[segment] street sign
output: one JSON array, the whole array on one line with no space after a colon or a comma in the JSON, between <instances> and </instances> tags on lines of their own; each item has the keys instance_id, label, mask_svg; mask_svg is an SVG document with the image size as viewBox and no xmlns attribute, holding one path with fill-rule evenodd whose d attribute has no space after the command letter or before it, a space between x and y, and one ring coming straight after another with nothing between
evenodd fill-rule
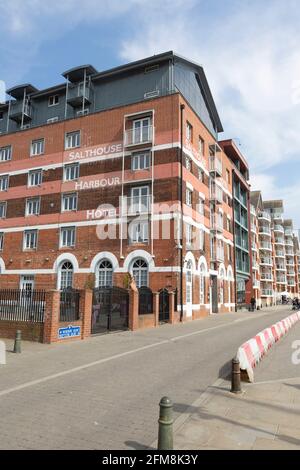
<instances>
[{"instance_id":1,"label":"street sign","mask_svg":"<svg viewBox=\"0 0 300 470\"><path fill-rule=\"evenodd\" d=\"M63 339L73 337L79 337L81 334L81 327L79 326L73 326L69 325L68 327L59 328L58 331L58 339Z\"/></svg>"}]
</instances>

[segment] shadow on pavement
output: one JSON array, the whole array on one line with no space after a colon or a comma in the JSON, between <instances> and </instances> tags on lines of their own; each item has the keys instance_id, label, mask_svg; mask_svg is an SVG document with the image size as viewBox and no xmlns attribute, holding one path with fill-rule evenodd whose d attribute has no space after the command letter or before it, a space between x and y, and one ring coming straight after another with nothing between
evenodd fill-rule
<instances>
[{"instance_id":1,"label":"shadow on pavement","mask_svg":"<svg viewBox=\"0 0 300 470\"><path fill-rule=\"evenodd\" d=\"M134 450L155 450L154 448L140 443L135 441L131 441L129 440L124 442L125 445Z\"/></svg>"}]
</instances>

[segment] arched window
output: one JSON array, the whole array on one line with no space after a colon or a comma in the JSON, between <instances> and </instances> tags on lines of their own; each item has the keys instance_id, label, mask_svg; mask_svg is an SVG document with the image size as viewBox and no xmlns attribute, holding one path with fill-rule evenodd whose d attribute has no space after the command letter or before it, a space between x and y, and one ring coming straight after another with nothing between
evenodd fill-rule
<instances>
[{"instance_id":1,"label":"arched window","mask_svg":"<svg viewBox=\"0 0 300 470\"><path fill-rule=\"evenodd\" d=\"M147 262L143 259L136 259L133 264L132 271L132 273L136 283L137 288L144 287L144 286L148 287L148 266Z\"/></svg>"},{"instance_id":2,"label":"arched window","mask_svg":"<svg viewBox=\"0 0 300 470\"><path fill-rule=\"evenodd\" d=\"M200 304L205 304L206 291L205 286L205 279L206 269L204 264L201 264L200 269L200 276L199 280L200 288Z\"/></svg>"},{"instance_id":3,"label":"arched window","mask_svg":"<svg viewBox=\"0 0 300 470\"><path fill-rule=\"evenodd\" d=\"M69 287L73 287L73 279L74 269L72 263L68 261L66 261L61 264L59 275L60 275L59 282L59 289L61 290L65 289Z\"/></svg>"},{"instance_id":4,"label":"arched window","mask_svg":"<svg viewBox=\"0 0 300 470\"><path fill-rule=\"evenodd\" d=\"M189 260L187 264L186 273L186 300L187 304L192 304L192 262Z\"/></svg>"},{"instance_id":5,"label":"arched window","mask_svg":"<svg viewBox=\"0 0 300 470\"><path fill-rule=\"evenodd\" d=\"M98 265L97 279L98 287L112 287L113 283L113 268L111 262L108 260L102 260Z\"/></svg>"}]
</instances>

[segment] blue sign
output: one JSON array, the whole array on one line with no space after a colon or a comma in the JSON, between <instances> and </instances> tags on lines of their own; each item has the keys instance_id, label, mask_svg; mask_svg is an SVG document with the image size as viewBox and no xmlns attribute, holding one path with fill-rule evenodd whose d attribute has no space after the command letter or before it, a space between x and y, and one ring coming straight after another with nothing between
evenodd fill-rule
<instances>
[{"instance_id":1,"label":"blue sign","mask_svg":"<svg viewBox=\"0 0 300 470\"><path fill-rule=\"evenodd\" d=\"M58 330L58 337L59 339L63 339L72 337L76 337L81 336L81 327L79 326L73 326L69 325L71 326L60 328Z\"/></svg>"}]
</instances>

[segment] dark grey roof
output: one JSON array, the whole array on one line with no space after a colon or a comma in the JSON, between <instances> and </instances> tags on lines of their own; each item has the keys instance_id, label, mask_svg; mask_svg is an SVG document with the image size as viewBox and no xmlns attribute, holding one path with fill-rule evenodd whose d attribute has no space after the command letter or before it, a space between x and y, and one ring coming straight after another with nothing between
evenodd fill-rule
<instances>
[{"instance_id":1,"label":"dark grey roof","mask_svg":"<svg viewBox=\"0 0 300 470\"><path fill-rule=\"evenodd\" d=\"M63 73L62 75L71 82L78 82L83 80L84 79L84 75L86 72L87 76L89 76L97 74L97 71L92 65L88 64L86 65L78 66L71 69Z\"/></svg>"},{"instance_id":2,"label":"dark grey roof","mask_svg":"<svg viewBox=\"0 0 300 470\"><path fill-rule=\"evenodd\" d=\"M38 91L38 89L32 85L30 84L22 84L24 85L19 85L11 88L6 91L7 94L16 99L18 99L23 98L24 92L25 90L26 92L26 94L31 94Z\"/></svg>"}]
</instances>

